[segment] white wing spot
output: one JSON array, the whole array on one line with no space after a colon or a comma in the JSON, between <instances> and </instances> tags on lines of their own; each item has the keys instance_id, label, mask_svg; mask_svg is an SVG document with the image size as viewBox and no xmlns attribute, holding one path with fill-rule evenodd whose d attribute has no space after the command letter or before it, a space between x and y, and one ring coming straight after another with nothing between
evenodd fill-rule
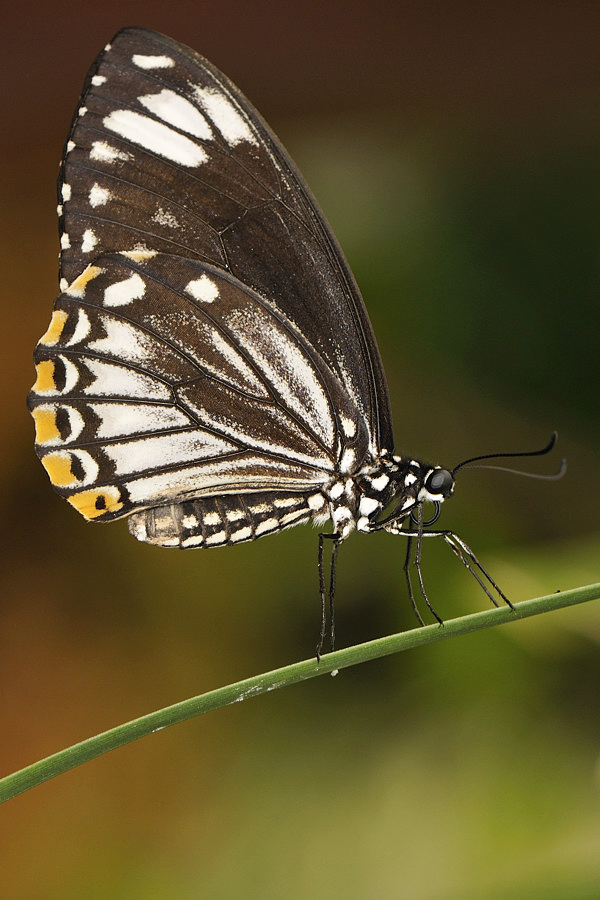
<instances>
[{"instance_id":1,"label":"white wing spot","mask_svg":"<svg viewBox=\"0 0 600 900\"><path fill-rule=\"evenodd\" d=\"M75 147L75 143L71 140L70 139L67 143L66 148L66 152L68 153L72 151Z\"/></svg>"},{"instance_id":2,"label":"white wing spot","mask_svg":"<svg viewBox=\"0 0 600 900\"><path fill-rule=\"evenodd\" d=\"M340 419L344 433L348 438L353 438L356 433L356 423L345 416L340 414Z\"/></svg>"},{"instance_id":3,"label":"white wing spot","mask_svg":"<svg viewBox=\"0 0 600 900\"><path fill-rule=\"evenodd\" d=\"M146 289L146 285L139 274L135 273L128 278L120 282L109 285L104 292L104 306L111 307L115 307L127 305L138 299L143 297Z\"/></svg>"},{"instance_id":4,"label":"white wing spot","mask_svg":"<svg viewBox=\"0 0 600 900\"><path fill-rule=\"evenodd\" d=\"M106 317L101 317L101 323L105 332L106 336L89 343L88 348L92 353L104 354L124 360L128 363L143 363L152 357L153 346L151 340L141 331L128 323Z\"/></svg>"},{"instance_id":5,"label":"white wing spot","mask_svg":"<svg viewBox=\"0 0 600 900\"><path fill-rule=\"evenodd\" d=\"M207 303L213 303L219 296L219 291L217 285L206 275L202 275L201 278L191 281L186 285L185 290L196 300Z\"/></svg>"},{"instance_id":6,"label":"white wing spot","mask_svg":"<svg viewBox=\"0 0 600 900\"><path fill-rule=\"evenodd\" d=\"M71 245L70 240L68 233L64 232L61 236L60 241L60 245L62 250L69 249Z\"/></svg>"},{"instance_id":7,"label":"white wing spot","mask_svg":"<svg viewBox=\"0 0 600 900\"><path fill-rule=\"evenodd\" d=\"M208 156L203 147L165 125L142 114L129 110L122 109L114 111L103 119L103 125L108 129L118 134L123 138L167 159L187 167L197 167L208 160Z\"/></svg>"},{"instance_id":8,"label":"white wing spot","mask_svg":"<svg viewBox=\"0 0 600 900\"><path fill-rule=\"evenodd\" d=\"M267 310L249 304L226 311L225 323L242 350L246 351L267 377L272 387L281 394L288 409L299 416L329 447L334 439L334 422L329 403L320 375L312 362L294 336L284 329Z\"/></svg>"},{"instance_id":9,"label":"white wing spot","mask_svg":"<svg viewBox=\"0 0 600 900\"><path fill-rule=\"evenodd\" d=\"M157 255L157 251L149 249L143 245L139 244L133 249L126 251L119 251L120 255L122 255L137 262L143 263L149 259L154 257Z\"/></svg>"},{"instance_id":10,"label":"white wing spot","mask_svg":"<svg viewBox=\"0 0 600 900\"><path fill-rule=\"evenodd\" d=\"M66 343L65 346L72 346L84 340L89 335L91 328L91 323L84 309L79 307L78 314L77 323L72 336Z\"/></svg>"},{"instance_id":11,"label":"white wing spot","mask_svg":"<svg viewBox=\"0 0 600 900\"><path fill-rule=\"evenodd\" d=\"M91 84L94 86L99 86L106 82L106 77L101 75L94 75L91 80Z\"/></svg>"},{"instance_id":12,"label":"white wing spot","mask_svg":"<svg viewBox=\"0 0 600 900\"><path fill-rule=\"evenodd\" d=\"M90 229L86 229L84 232L81 247L81 253L87 253L91 252L98 243L98 239L94 232Z\"/></svg>"},{"instance_id":13,"label":"white wing spot","mask_svg":"<svg viewBox=\"0 0 600 900\"><path fill-rule=\"evenodd\" d=\"M173 91L168 89L163 89L160 93L140 96L139 101L143 106L163 121L193 136L209 141L213 136L212 131L204 115L190 102Z\"/></svg>"},{"instance_id":14,"label":"white wing spot","mask_svg":"<svg viewBox=\"0 0 600 900\"><path fill-rule=\"evenodd\" d=\"M159 405L122 403L112 401L101 403L90 403L89 407L99 420L96 437L106 439L128 435L141 435L145 433L185 428L189 425L189 420L185 414L176 409Z\"/></svg>"},{"instance_id":15,"label":"white wing spot","mask_svg":"<svg viewBox=\"0 0 600 900\"><path fill-rule=\"evenodd\" d=\"M88 198L90 206L94 208L105 205L112 196L110 192L107 188L102 187L96 182L90 190Z\"/></svg>"},{"instance_id":16,"label":"white wing spot","mask_svg":"<svg viewBox=\"0 0 600 900\"><path fill-rule=\"evenodd\" d=\"M59 287L61 291L62 292L66 291L69 285L69 283L66 278L62 277L59 283Z\"/></svg>"},{"instance_id":17,"label":"white wing spot","mask_svg":"<svg viewBox=\"0 0 600 900\"><path fill-rule=\"evenodd\" d=\"M63 206L62 204L58 204L57 207L57 214L59 217L62 216L63 212Z\"/></svg>"},{"instance_id":18,"label":"white wing spot","mask_svg":"<svg viewBox=\"0 0 600 900\"><path fill-rule=\"evenodd\" d=\"M159 381L155 379L137 372L131 368L87 357L83 361L94 380L82 392L89 397L111 396L124 398L129 397L147 400L167 401L171 399L170 389Z\"/></svg>"},{"instance_id":19,"label":"white wing spot","mask_svg":"<svg viewBox=\"0 0 600 900\"><path fill-rule=\"evenodd\" d=\"M181 430L148 437L136 437L131 440L104 444L103 454L115 463L115 475L132 474L136 477L143 471L151 472L160 467L179 466L179 472L169 472L150 477L159 481L166 479L172 483L186 474L180 467L185 464L196 463L200 460L233 449L231 445L200 430L190 431ZM172 492L162 490L165 498ZM138 487L142 486L143 480L139 480Z\"/></svg>"},{"instance_id":20,"label":"white wing spot","mask_svg":"<svg viewBox=\"0 0 600 900\"><path fill-rule=\"evenodd\" d=\"M90 159L95 161L111 163L117 161L127 161L132 159L132 155L124 151L121 151L104 141L95 141L92 145L90 152Z\"/></svg>"},{"instance_id":21,"label":"white wing spot","mask_svg":"<svg viewBox=\"0 0 600 900\"><path fill-rule=\"evenodd\" d=\"M248 123L239 111L223 94L211 89L194 86L194 92L198 100L225 140L230 146L234 146L244 141L257 145L257 140Z\"/></svg>"},{"instance_id":22,"label":"white wing spot","mask_svg":"<svg viewBox=\"0 0 600 900\"><path fill-rule=\"evenodd\" d=\"M180 228L181 226L175 216L159 207L152 218L152 221L159 225L175 228Z\"/></svg>"},{"instance_id":23,"label":"white wing spot","mask_svg":"<svg viewBox=\"0 0 600 900\"><path fill-rule=\"evenodd\" d=\"M350 472L356 463L356 454L354 450L350 448L346 448L343 453L340 461L339 468L342 473L346 473Z\"/></svg>"},{"instance_id":24,"label":"white wing spot","mask_svg":"<svg viewBox=\"0 0 600 900\"><path fill-rule=\"evenodd\" d=\"M71 199L72 191L71 185L67 183L63 183L61 189L61 194L63 201L67 201Z\"/></svg>"},{"instance_id":25,"label":"white wing spot","mask_svg":"<svg viewBox=\"0 0 600 900\"><path fill-rule=\"evenodd\" d=\"M173 67L175 64L173 59L165 55L152 55L134 54L132 57L132 62L141 69L168 68Z\"/></svg>"}]
</instances>

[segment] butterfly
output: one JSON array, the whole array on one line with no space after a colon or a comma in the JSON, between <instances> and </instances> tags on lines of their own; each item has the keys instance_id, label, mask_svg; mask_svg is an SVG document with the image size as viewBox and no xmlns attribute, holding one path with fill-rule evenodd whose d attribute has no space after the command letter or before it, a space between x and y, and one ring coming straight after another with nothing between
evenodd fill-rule
<instances>
[{"instance_id":1,"label":"butterfly","mask_svg":"<svg viewBox=\"0 0 600 900\"><path fill-rule=\"evenodd\" d=\"M431 610L419 568L423 537L441 536L494 600L492 589L509 602L462 539L448 530L434 531L422 512L425 501L438 506L453 493L455 472L395 453L387 384L378 348L362 298L341 250L301 175L274 134L238 89L208 61L181 44L150 30L126 27L104 48L90 69L64 150L58 186L60 237L60 291L49 326L35 350L37 379L27 400L36 425L36 451L56 491L89 521L106 522L126 516L134 538L161 547L208 548L256 539L302 523L332 521L332 532L319 535L319 569L322 616L318 655L324 641L328 594L332 646L337 547L353 532L404 534L408 540L406 570L411 600L421 622L408 572L413 538L421 593ZM333 542L329 586L324 585L324 541Z\"/></svg>"}]
</instances>

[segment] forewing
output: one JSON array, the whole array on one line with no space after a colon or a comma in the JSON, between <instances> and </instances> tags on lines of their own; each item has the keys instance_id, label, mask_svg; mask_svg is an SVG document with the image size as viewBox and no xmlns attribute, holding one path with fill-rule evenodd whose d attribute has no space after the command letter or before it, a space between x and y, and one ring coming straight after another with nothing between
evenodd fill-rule
<instances>
[{"instance_id":1,"label":"forewing","mask_svg":"<svg viewBox=\"0 0 600 900\"><path fill-rule=\"evenodd\" d=\"M306 185L275 136L237 88L211 64L186 47L153 32L128 28L117 34L92 67L67 141L59 186L59 210L61 214L61 289L77 278L94 258L109 251L148 250L199 260L226 271L261 296L302 334L339 382L364 419L373 451L393 448L387 386L374 336L361 298L343 255Z\"/></svg>"},{"instance_id":2,"label":"forewing","mask_svg":"<svg viewBox=\"0 0 600 900\"><path fill-rule=\"evenodd\" d=\"M314 492L332 478L341 453L340 431L345 430L358 460L367 452L368 436L362 416L319 355L290 320L229 273L201 262L163 254L134 252L99 256L57 299L50 327L36 348L37 381L28 399L36 422L36 449L56 489L88 518L111 519L139 509L208 496L270 490Z\"/></svg>"}]
</instances>

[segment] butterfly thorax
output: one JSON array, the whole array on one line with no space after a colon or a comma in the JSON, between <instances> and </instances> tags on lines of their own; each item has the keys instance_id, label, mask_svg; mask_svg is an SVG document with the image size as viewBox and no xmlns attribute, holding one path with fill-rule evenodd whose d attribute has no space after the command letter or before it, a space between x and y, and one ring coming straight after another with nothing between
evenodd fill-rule
<instances>
[{"instance_id":1,"label":"butterfly thorax","mask_svg":"<svg viewBox=\"0 0 600 900\"><path fill-rule=\"evenodd\" d=\"M419 504L428 501L439 504L453 492L455 482L448 470L407 457L382 454L373 464L360 470L355 476L337 479L325 491L335 532L344 539L355 530L367 533L383 529L393 533L398 531L405 519Z\"/></svg>"}]
</instances>

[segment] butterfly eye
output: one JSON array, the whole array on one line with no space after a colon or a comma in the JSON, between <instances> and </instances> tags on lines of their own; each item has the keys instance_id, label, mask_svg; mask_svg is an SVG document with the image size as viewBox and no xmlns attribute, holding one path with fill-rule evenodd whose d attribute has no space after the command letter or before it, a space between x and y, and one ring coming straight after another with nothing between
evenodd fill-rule
<instances>
[{"instance_id":1,"label":"butterfly eye","mask_svg":"<svg viewBox=\"0 0 600 900\"><path fill-rule=\"evenodd\" d=\"M447 470L441 468L437 468L430 473L425 480L425 486L429 493L435 495L440 495L447 497L451 494L454 487L454 479L451 473Z\"/></svg>"}]
</instances>

